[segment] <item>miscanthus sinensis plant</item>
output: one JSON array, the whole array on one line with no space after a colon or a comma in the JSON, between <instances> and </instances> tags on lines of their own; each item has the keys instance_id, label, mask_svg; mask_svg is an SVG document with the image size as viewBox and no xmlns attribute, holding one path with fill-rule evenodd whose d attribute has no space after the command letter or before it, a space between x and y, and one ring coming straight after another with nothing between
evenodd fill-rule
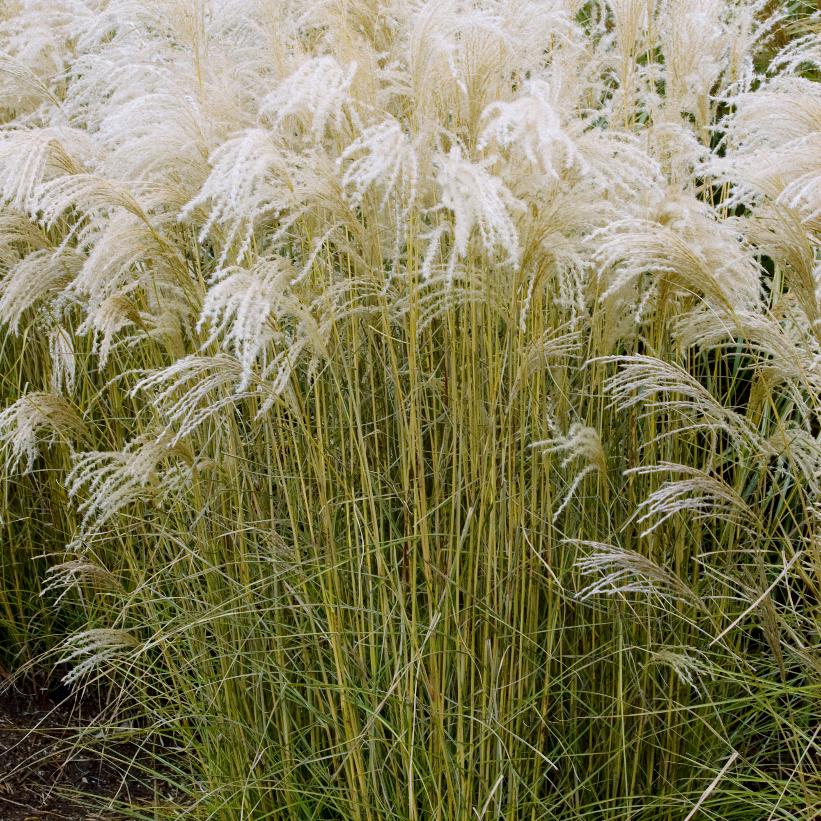
<instances>
[{"instance_id":1,"label":"miscanthus sinensis plant","mask_svg":"<svg viewBox=\"0 0 821 821\"><path fill-rule=\"evenodd\" d=\"M816 819L821 788L820 533L821 529L821 19L808 2L743 0L9 0L0 10L0 318L2 325L0 662L22 664L47 649L70 686L102 688L110 703L99 722L107 738L136 738L146 753L127 773L168 779L175 789L150 812L151 818L458 821L470 819Z\"/></svg>"}]
</instances>

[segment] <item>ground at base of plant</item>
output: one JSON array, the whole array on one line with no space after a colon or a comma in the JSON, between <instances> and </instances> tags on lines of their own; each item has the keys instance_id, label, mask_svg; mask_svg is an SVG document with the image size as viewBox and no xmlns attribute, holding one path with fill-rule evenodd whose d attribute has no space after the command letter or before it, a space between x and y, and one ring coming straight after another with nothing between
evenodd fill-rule
<instances>
[{"instance_id":1,"label":"ground at base of plant","mask_svg":"<svg viewBox=\"0 0 821 821\"><path fill-rule=\"evenodd\" d=\"M132 783L119 769L103 758L75 745L77 731L90 725L96 712L95 706L65 692L37 684L6 685L0 680L0 821L28 821L32 819L53 819L63 821L112 821L125 817L110 809L100 809L113 800L139 804L150 802L153 796L145 785Z\"/></svg>"}]
</instances>

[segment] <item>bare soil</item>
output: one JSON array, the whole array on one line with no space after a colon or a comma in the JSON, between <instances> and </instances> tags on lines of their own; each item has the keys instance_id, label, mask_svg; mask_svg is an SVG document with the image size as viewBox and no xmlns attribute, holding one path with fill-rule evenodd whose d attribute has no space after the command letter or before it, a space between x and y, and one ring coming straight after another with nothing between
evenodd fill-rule
<instances>
[{"instance_id":1,"label":"bare soil","mask_svg":"<svg viewBox=\"0 0 821 821\"><path fill-rule=\"evenodd\" d=\"M45 687L29 685L22 689L10 686L0 678L0 821L27 821L35 819L60 819L66 821L116 821L124 817L111 809L101 810L111 799L151 803L151 794L144 786L135 787L121 771L100 757L78 749L74 743L79 729L89 726L95 710L62 692L54 692Z\"/></svg>"}]
</instances>

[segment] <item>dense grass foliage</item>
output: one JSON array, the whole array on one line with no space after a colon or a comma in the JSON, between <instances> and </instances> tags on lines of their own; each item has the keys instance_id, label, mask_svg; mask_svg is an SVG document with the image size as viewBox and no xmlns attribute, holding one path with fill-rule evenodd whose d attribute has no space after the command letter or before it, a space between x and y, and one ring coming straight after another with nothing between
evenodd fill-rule
<instances>
[{"instance_id":1,"label":"dense grass foliage","mask_svg":"<svg viewBox=\"0 0 821 821\"><path fill-rule=\"evenodd\" d=\"M735 0L12 0L0 11L0 447L0 633L4 667L60 662L67 683L105 692L104 737L137 739L170 786L140 818L410 821L637 819L816 820L821 790L820 524L821 268L821 20L808 4Z\"/></svg>"}]
</instances>

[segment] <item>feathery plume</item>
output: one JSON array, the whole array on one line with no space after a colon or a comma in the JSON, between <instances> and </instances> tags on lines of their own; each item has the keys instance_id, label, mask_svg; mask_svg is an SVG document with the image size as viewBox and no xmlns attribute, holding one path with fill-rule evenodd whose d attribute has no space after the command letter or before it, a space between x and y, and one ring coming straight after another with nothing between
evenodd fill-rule
<instances>
[{"instance_id":1,"label":"feathery plume","mask_svg":"<svg viewBox=\"0 0 821 821\"><path fill-rule=\"evenodd\" d=\"M273 91L262 100L259 110L260 119L270 124L279 131L290 118L303 116L310 125L310 131L316 140L321 140L330 122L338 130L343 126L343 115L349 100L349 90L358 66L354 60L347 66L342 66L334 56L324 55L308 59Z\"/></svg>"},{"instance_id":2,"label":"feathery plume","mask_svg":"<svg viewBox=\"0 0 821 821\"><path fill-rule=\"evenodd\" d=\"M42 392L31 392L24 395L0 413L0 443L6 451L4 470L9 473L16 469L21 462L25 462L24 472L29 472L33 469L36 458L40 455L40 442L50 444L58 440L72 444L84 442L87 437L86 426L74 407L62 395Z\"/></svg>"},{"instance_id":3,"label":"feathery plume","mask_svg":"<svg viewBox=\"0 0 821 821\"><path fill-rule=\"evenodd\" d=\"M523 93L512 102L495 102L485 109L482 116L488 121L480 135L478 145L480 152L492 141L504 148L516 145L532 165L539 168L548 176L559 178L564 171L579 163L582 174L585 167L571 138L563 127L560 116L554 107L554 95L549 84L542 80L529 80L524 83Z\"/></svg>"},{"instance_id":4,"label":"feathery plume","mask_svg":"<svg viewBox=\"0 0 821 821\"><path fill-rule=\"evenodd\" d=\"M70 498L84 496L77 507L83 515L82 530L84 535L92 534L129 504L142 501L159 487L159 467L171 458L181 459L190 464L193 460L188 449L174 442L166 435L162 434L158 437L145 434L130 442L122 451L89 451L75 456L73 465L65 480Z\"/></svg>"},{"instance_id":5,"label":"feathery plume","mask_svg":"<svg viewBox=\"0 0 821 821\"><path fill-rule=\"evenodd\" d=\"M342 153L337 161L337 166L344 169L342 176L342 186L351 204L355 206L359 205L367 191L373 187L382 188L383 194L379 209L385 208L392 193L398 191L405 213L412 208L415 198L419 169L415 148L399 122L392 117L364 130Z\"/></svg>"},{"instance_id":6,"label":"feathery plume","mask_svg":"<svg viewBox=\"0 0 821 821\"><path fill-rule=\"evenodd\" d=\"M508 265L517 266L521 257L517 231L510 212L522 211L524 206L488 168L493 162L492 158L476 163L464 158L460 146L454 145L447 154L437 153L433 160L437 181L440 187L442 205L454 214L453 247L449 269L453 267L457 258L465 257L468 252L468 243L473 230L477 228L484 249L490 254L498 245L506 252Z\"/></svg>"},{"instance_id":7,"label":"feathery plume","mask_svg":"<svg viewBox=\"0 0 821 821\"><path fill-rule=\"evenodd\" d=\"M135 651L141 644L130 631L111 628L95 628L74 634L65 643L65 652L61 660L74 666L62 679L63 683L69 686L81 680L99 668L110 659Z\"/></svg>"},{"instance_id":8,"label":"feathery plume","mask_svg":"<svg viewBox=\"0 0 821 821\"><path fill-rule=\"evenodd\" d=\"M683 475L683 479L665 482L640 503L635 512L636 520L639 524L655 518L652 525L643 531L642 536L646 536L677 513L685 513L689 516L703 521L720 520L730 522L750 531L754 536L759 534L762 525L755 512L727 482L700 469L690 466L663 462L657 465L637 467L626 471L626 475L647 475L665 473L677 473Z\"/></svg>"},{"instance_id":9,"label":"feathery plume","mask_svg":"<svg viewBox=\"0 0 821 821\"><path fill-rule=\"evenodd\" d=\"M236 390L245 391L251 380L254 364L260 359L263 371L267 366L267 352L271 343L284 338L283 321L291 320L303 325L315 326L315 321L293 293L291 282L294 276L293 270L281 256L259 261L252 269L230 268L223 271L206 295L200 319L197 327L198 331L210 325L211 333L203 345L204 349L219 339L223 348L232 351L242 364L242 376ZM311 335L317 339L316 332L312 329Z\"/></svg>"},{"instance_id":10,"label":"feathery plume","mask_svg":"<svg viewBox=\"0 0 821 821\"><path fill-rule=\"evenodd\" d=\"M678 601L705 610L705 606L697 594L669 569L660 565L638 552L618 546L592 541L577 540L572 543L591 549L590 553L576 560L575 566L583 575L600 577L578 592L576 598L583 601L598 595L623 595L629 593L646 594L673 601Z\"/></svg>"},{"instance_id":11,"label":"feathery plume","mask_svg":"<svg viewBox=\"0 0 821 821\"><path fill-rule=\"evenodd\" d=\"M565 494L563 500L554 512L553 521L557 521L560 515L565 509L585 477L595 472L605 475L607 470L606 458L598 431L594 428L576 422L571 425L566 435L561 434L549 412L548 423L554 434L550 439L532 442L529 447L538 449L543 453L561 453L566 454L560 463L562 468L568 468L575 460L582 461L582 467L575 475Z\"/></svg>"},{"instance_id":12,"label":"feathery plume","mask_svg":"<svg viewBox=\"0 0 821 821\"><path fill-rule=\"evenodd\" d=\"M12 332L16 333L26 312L40 302L50 303L57 299L65 290L79 272L83 259L72 249L39 249L30 253L15 263L0 281L0 322L7 325Z\"/></svg>"}]
</instances>

